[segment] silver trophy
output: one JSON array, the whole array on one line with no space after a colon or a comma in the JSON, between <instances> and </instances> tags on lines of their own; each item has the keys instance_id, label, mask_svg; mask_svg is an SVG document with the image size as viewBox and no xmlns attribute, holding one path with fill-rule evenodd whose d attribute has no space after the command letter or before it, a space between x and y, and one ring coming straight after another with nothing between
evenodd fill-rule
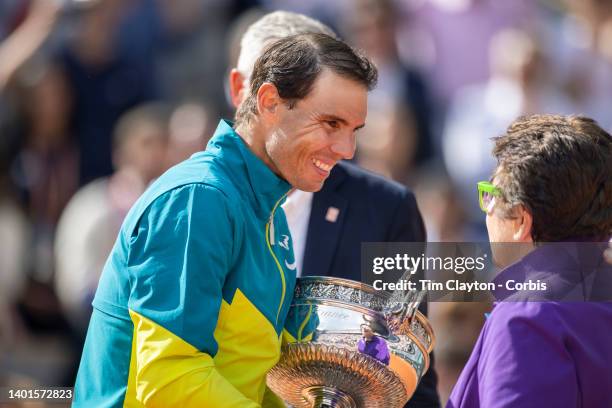
<instances>
[{"instance_id":1,"label":"silver trophy","mask_svg":"<svg viewBox=\"0 0 612 408\"><path fill-rule=\"evenodd\" d=\"M391 294L376 290L371 286L345 279L322 277L305 277L298 280L286 324L289 340L283 347L280 361L268 374L267 380L269 388L294 408L355 408L359 407L376 408L402 407L413 394L420 380L429 367L429 355L434 345L434 334L426 318L417 309L424 292L398 292Z\"/></svg>"}]
</instances>

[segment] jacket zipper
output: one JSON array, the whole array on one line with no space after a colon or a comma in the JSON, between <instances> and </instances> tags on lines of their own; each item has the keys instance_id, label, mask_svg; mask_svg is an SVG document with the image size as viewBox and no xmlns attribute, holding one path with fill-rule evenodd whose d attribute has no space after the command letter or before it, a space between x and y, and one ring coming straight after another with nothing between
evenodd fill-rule
<instances>
[{"instance_id":1,"label":"jacket zipper","mask_svg":"<svg viewBox=\"0 0 612 408\"><path fill-rule=\"evenodd\" d=\"M286 294L286 281L283 269L271 246L275 244L274 229L274 215L277 208L281 201L286 197L288 193L285 193L276 203L273 208L268 222L266 225L266 229L265 233L267 246L276 264L279 271L281 277L282 289L280 303L277 312L276 320L276 324L278 324L278 321L282 307Z\"/></svg>"}]
</instances>

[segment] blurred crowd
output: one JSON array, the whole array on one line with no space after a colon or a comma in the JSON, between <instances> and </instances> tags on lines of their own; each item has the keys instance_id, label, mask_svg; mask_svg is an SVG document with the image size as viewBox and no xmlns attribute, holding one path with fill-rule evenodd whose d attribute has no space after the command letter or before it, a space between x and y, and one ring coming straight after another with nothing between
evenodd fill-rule
<instances>
[{"instance_id":1,"label":"blurred crowd","mask_svg":"<svg viewBox=\"0 0 612 408\"><path fill-rule=\"evenodd\" d=\"M168 0L0 0L0 264L0 385L72 385L99 275L126 212L151 181L168 168L205 147L219 117L233 117L226 95L227 71L236 64L240 38L247 26L268 11L280 9L304 13L333 27L347 42L361 49L375 61L379 70L379 86L370 94L367 125L358 138L357 163L400 182L414 190L426 223L429 241L486 241L484 218L476 201L475 182L488 179L493 168L490 138L500 134L516 116L533 113L580 113L594 118L609 132L612 128L612 1L606 0ZM483 322L486 305L441 303L429 306L438 341L436 367L440 376L440 392L444 401L465 362Z\"/></svg>"}]
</instances>

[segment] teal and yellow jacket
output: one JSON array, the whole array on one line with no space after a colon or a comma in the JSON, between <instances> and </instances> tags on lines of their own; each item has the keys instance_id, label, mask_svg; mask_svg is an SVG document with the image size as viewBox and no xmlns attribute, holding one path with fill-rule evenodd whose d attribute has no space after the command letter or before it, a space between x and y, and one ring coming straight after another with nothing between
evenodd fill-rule
<instances>
[{"instance_id":1,"label":"teal and yellow jacket","mask_svg":"<svg viewBox=\"0 0 612 408\"><path fill-rule=\"evenodd\" d=\"M128 213L102 274L93 304L93 311L75 387L74 407L241 407L275 406L281 402L265 387L266 372L278 361L282 331L295 285L295 265L290 235L284 213L279 207L290 187L253 154L228 122L221 121L206 150L175 166L154 182Z\"/></svg>"}]
</instances>

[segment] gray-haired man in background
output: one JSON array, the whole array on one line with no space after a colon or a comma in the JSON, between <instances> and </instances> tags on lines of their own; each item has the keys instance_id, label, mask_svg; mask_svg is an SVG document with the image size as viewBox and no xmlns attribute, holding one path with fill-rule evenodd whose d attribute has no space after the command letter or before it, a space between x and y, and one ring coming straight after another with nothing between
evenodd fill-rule
<instances>
[{"instance_id":1,"label":"gray-haired man in background","mask_svg":"<svg viewBox=\"0 0 612 408\"><path fill-rule=\"evenodd\" d=\"M360 256L361 242L426 242L425 228L413 194L398 184L367 172L353 165L341 162L334 166L321 191L313 193L296 190L291 194L283 206L290 229L299 276L312 275L332 276L356 280L360 280ZM304 15L289 12L279 11L265 15L249 26L241 38L236 65L229 74L229 92L232 104L236 109L243 103L250 87L250 79L255 62L264 49L273 42L291 35L310 33L322 33L338 38L329 27ZM437 379L432 364L406 407L439 407L440 403L436 387ZM426 304L420 309L426 312Z\"/></svg>"}]
</instances>

